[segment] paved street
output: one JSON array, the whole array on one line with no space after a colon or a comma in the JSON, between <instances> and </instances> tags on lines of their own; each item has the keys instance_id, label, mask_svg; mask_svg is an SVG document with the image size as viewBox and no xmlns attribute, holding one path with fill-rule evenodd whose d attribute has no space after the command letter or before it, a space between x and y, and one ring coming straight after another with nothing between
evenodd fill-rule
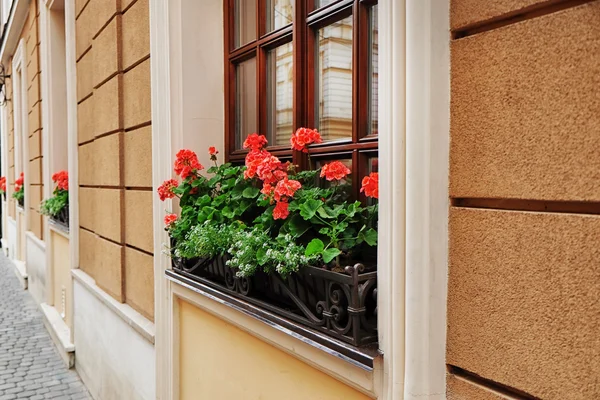
<instances>
[{"instance_id":1,"label":"paved street","mask_svg":"<svg viewBox=\"0 0 600 400\"><path fill-rule=\"evenodd\" d=\"M66 400L91 399L75 370L68 370L58 354L50 337L43 324L42 316L28 292L21 289L19 283L7 258L0 254L0 400L25 399L37 400L46 399L62 399Z\"/></svg>"}]
</instances>

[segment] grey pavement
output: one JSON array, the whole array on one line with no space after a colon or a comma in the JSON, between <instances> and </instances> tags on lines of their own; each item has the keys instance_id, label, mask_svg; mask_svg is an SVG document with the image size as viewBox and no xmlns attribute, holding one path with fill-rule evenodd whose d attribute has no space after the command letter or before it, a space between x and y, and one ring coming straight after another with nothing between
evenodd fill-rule
<instances>
[{"instance_id":1,"label":"grey pavement","mask_svg":"<svg viewBox=\"0 0 600 400\"><path fill-rule=\"evenodd\" d=\"M44 327L42 316L30 294L22 289L15 275L11 262L0 252L0 400L27 399L35 400L50 399L77 400L91 398L76 371L67 369L60 357L49 334Z\"/></svg>"}]
</instances>

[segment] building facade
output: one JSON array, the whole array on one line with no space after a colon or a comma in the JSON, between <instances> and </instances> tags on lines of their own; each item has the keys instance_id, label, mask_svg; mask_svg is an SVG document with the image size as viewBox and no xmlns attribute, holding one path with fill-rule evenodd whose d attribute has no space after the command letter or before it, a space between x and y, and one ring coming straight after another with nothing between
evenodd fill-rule
<instances>
[{"instance_id":1,"label":"building facade","mask_svg":"<svg viewBox=\"0 0 600 400\"><path fill-rule=\"evenodd\" d=\"M600 1L340 0L5 0L1 2L1 174L7 181L2 206L2 249L15 265L15 272L40 308L64 362L75 368L95 399L584 399L600 397L599 363L600 279L600 148L598 82L600 74ZM240 295L240 291L179 266L169 254L170 240L163 221L167 214L181 212L177 200L160 201L155 191L171 177L178 149L193 149L205 167L214 163L206 149L214 145L220 160L243 165L246 154L241 143L253 132L264 133L275 156L306 169L339 160L352 172L347 181L351 195L366 205L375 204L360 191L360 179L369 173L380 172L377 271L360 283L332 283L326 309L309 310L317 290L289 288L283 303ZM68 219L48 217L41 203L55 193L54 173L68 171ZM308 157L287 145L299 127L318 128L324 141ZM361 327L354 336L340 324L352 320ZM349 305L335 296L352 298L355 288L361 304ZM22 186L22 202L12 195Z\"/></svg>"}]
</instances>

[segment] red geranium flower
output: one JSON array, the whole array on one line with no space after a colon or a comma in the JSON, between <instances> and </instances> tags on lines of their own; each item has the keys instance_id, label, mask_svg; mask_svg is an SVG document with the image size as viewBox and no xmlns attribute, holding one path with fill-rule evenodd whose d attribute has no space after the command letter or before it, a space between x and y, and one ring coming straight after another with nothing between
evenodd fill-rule
<instances>
[{"instance_id":1,"label":"red geranium flower","mask_svg":"<svg viewBox=\"0 0 600 400\"><path fill-rule=\"evenodd\" d=\"M264 183L263 186L262 190L261 188L261 193L265 195L266 197L270 197L272 195L275 188L270 184L268 183Z\"/></svg>"},{"instance_id":2,"label":"red geranium flower","mask_svg":"<svg viewBox=\"0 0 600 400\"><path fill-rule=\"evenodd\" d=\"M285 219L287 218L289 214L288 207L288 203L286 202L278 202L275 207L273 211L273 218L276 219Z\"/></svg>"},{"instance_id":3,"label":"red geranium flower","mask_svg":"<svg viewBox=\"0 0 600 400\"><path fill-rule=\"evenodd\" d=\"M262 149L268 142L265 136L257 134L258 133L253 133L247 137L243 144L243 148L246 149L250 149L254 151L262 150Z\"/></svg>"},{"instance_id":4,"label":"red geranium flower","mask_svg":"<svg viewBox=\"0 0 600 400\"><path fill-rule=\"evenodd\" d=\"M171 198L175 197L175 193L172 191L179 186L179 185L178 181L174 179L170 179L165 181L159 186L157 190L160 200L163 201L168 198L170 199Z\"/></svg>"},{"instance_id":5,"label":"red geranium flower","mask_svg":"<svg viewBox=\"0 0 600 400\"><path fill-rule=\"evenodd\" d=\"M210 155L214 155L218 154L218 150L213 146L210 146L208 150Z\"/></svg>"},{"instance_id":6,"label":"red geranium flower","mask_svg":"<svg viewBox=\"0 0 600 400\"><path fill-rule=\"evenodd\" d=\"M181 149L176 155L176 159L174 165L174 170L177 175L181 176L183 180L197 171L204 169L198 160L196 153L190 150L186 149Z\"/></svg>"},{"instance_id":7,"label":"red geranium flower","mask_svg":"<svg viewBox=\"0 0 600 400\"><path fill-rule=\"evenodd\" d=\"M342 162L338 161L334 161L330 163L323 166L321 172L320 177L325 177L327 181L340 180L347 176L351 171Z\"/></svg>"},{"instance_id":8,"label":"red geranium flower","mask_svg":"<svg viewBox=\"0 0 600 400\"><path fill-rule=\"evenodd\" d=\"M178 218L176 214L167 214L164 218L164 222L166 226L169 226L174 223L177 219Z\"/></svg>"},{"instance_id":9,"label":"red geranium flower","mask_svg":"<svg viewBox=\"0 0 600 400\"><path fill-rule=\"evenodd\" d=\"M274 199L279 202L285 197L293 197L296 191L300 189L302 186L300 182L295 180L290 180L286 177L278 182L274 190Z\"/></svg>"},{"instance_id":10,"label":"red geranium flower","mask_svg":"<svg viewBox=\"0 0 600 400\"><path fill-rule=\"evenodd\" d=\"M60 189L69 191L68 190L68 172L63 170L58 172L57 172L52 175L52 180L57 184L57 188Z\"/></svg>"},{"instance_id":11,"label":"red geranium flower","mask_svg":"<svg viewBox=\"0 0 600 400\"><path fill-rule=\"evenodd\" d=\"M24 174L23 171L20 175L20 177L15 180L15 185L17 185L22 186L24 182Z\"/></svg>"},{"instance_id":12,"label":"red geranium flower","mask_svg":"<svg viewBox=\"0 0 600 400\"><path fill-rule=\"evenodd\" d=\"M378 199L378 172L374 172L369 175L364 177L362 181L362 187L360 191L365 193L366 196Z\"/></svg>"},{"instance_id":13,"label":"red geranium flower","mask_svg":"<svg viewBox=\"0 0 600 400\"><path fill-rule=\"evenodd\" d=\"M244 178L247 179L254 178L256 175L258 166L259 166L264 158L270 156L269 152L261 150L251 150L247 155L245 159L245 164L247 168L244 172Z\"/></svg>"},{"instance_id":14,"label":"red geranium flower","mask_svg":"<svg viewBox=\"0 0 600 400\"><path fill-rule=\"evenodd\" d=\"M4 192L6 191L6 177L0 177L0 190Z\"/></svg>"},{"instance_id":15,"label":"red geranium flower","mask_svg":"<svg viewBox=\"0 0 600 400\"><path fill-rule=\"evenodd\" d=\"M307 145L315 143L322 143L322 139L321 136L317 130L306 128L299 128L296 132L292 134L290 141L292 150L302 151L306 153L308 152Z\"/></svg>"},{"instance_id":16,"label":"red geranium flower","mask_svg":"<svg viewBox=\"0 0 600 400\"><path fill-rule=\"evenodd\" d=\"M264 157L258 165L256 169L256 174L260 180L266 183L273 183L282 178L288 175L280 169L284 166L279 159L275 156L269 154L268 156Z\"/></svg>"}]
</instances>

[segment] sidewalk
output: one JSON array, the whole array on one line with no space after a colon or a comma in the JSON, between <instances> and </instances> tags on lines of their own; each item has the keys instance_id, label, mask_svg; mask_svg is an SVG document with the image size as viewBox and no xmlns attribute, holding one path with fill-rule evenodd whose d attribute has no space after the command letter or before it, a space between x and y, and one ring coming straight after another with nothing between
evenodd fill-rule
<instances>
[{"instance_id":1,"label":"sidewalk","mask_svg":"<svg viewBox=\"0 0 600 400\"><path fill-rule=\"evenodd\" d=\"M61 399L68 400L91 399L75 370L68 370L58 354L50 337L43 324L42 316L28 292L22 290L14 273L12 264L4 255L0 255L0 400L25 399L35 400L50 399Z\"/></svg>"}]
</instances>

